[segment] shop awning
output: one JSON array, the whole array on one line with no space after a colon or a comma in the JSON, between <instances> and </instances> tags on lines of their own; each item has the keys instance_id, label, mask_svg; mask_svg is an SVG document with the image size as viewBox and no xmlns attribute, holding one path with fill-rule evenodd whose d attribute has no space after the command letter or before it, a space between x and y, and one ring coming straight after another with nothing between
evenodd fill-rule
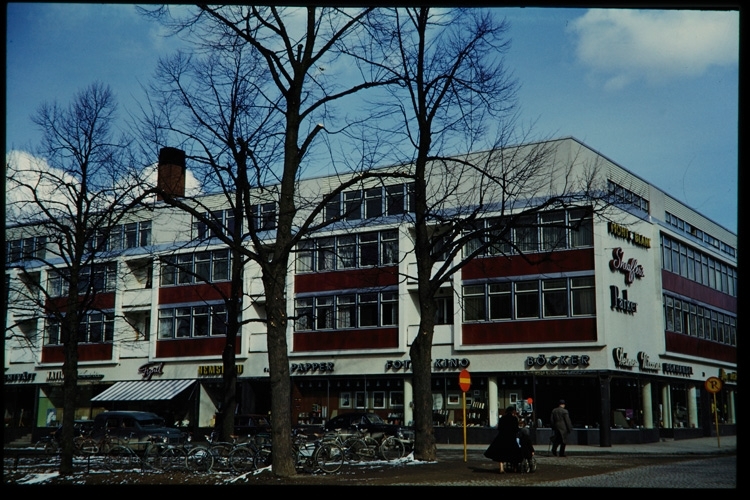
<instances>
[{"instance_id":1,"label":"shop awning","mask_svg":"<svg viewBox=\"0 0 750 500\"><path fill-rule=\"evenodd\" d=\"M152 400L170 400L193 384L195 380L152 380L150 381L125 381L117 382L112 386L90 400L92 401L129 401Z\"/></svg>"}]
</instances>

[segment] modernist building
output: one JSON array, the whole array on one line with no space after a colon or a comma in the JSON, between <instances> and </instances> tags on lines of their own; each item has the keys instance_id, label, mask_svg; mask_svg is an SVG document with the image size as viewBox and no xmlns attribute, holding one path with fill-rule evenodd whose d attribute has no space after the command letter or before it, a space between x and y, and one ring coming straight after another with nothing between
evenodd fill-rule
<instances>
[{"instance_id":1,"label":"modernist building","mask_svg":"<svg viewBox=\"0 0 750 500\"><path fill-rule=\"evenodd\" d=\"M618 202L614 217L598 217L582 206L539 213L538 230L516 230L515 239L531 258L522 258L507 247L478 257L453 276L440 293L433 352L433 395L437 440L459 442L464 403L457 374L465 368L472 375L465 408L470 440L485 441L502 408L512 403L531 413L534 424L543 430L558 399L565 399L576 430L573 440L603 443L655 441L665 436L680 438L735 431L737 396L737 236L573 138L549 142L557 159L568 159L580 171L597 163L599 177ZM216 240L206 240L208 228L173 208L134 213L114 236L101 263L98 302L103 312L89 315L79 352L80 397L75 418L91 418L104 409L148 409L197 429L212 426L220 393L226 310L219 291L229 283L229 251ZM411 210L410 184L395 180L389 185L376 184L347 192L328 206L325 216L349 213L347 228L335 226L299 246L288 280L288 313L298 318L288 330L294 424L316 423L349 410L368 409L390 420L407 424L413 419L409 347L419 325L412 237L408 218L398 217ZM39 315L27 316L13 291L24 268L53 295L61 295L65 286L36 258L45 248L45 238L19 226L6 229L7 324L17 324L11 337L6 334L4 404L6 435L52 425L61 418L62 349L56 325ZM236 345L239 403L236 413L267 413L270 408L267 349L263 323L245 324ZM246 293L254 298L244 311L244 319L263 318L263 288L257 267L249 264L245 272ZM183 152L166 147L160 158L160 169L179 180L186 170ZM300 189L308 193L326 193L337 181L334 177L304 180ZM258 222L273 227L275 206L258 202ZM206 196L204 202L226 217L221 197ZM579 221L575 229L563 230L553 224L560 221ZM553 239L560 242L550 254L546 246ZM706 380L721 380L707 389Z\"/></svg>"}]
</instances>

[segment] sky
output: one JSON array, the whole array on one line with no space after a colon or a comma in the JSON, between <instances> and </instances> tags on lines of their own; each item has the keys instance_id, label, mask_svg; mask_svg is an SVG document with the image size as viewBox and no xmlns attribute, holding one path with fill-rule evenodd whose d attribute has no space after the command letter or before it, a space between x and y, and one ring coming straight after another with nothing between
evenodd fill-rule
<instances>
[{"instance_id":1,"label":"sky","mask_svg":"<svg viewBox=\"0 0 750 500\"><path fill-rule=\"evenodd\" d=\"M495 8L491 9L510 23L511 48L505 56L506 67L520 81L519 101L522 121L534 124L535 132L545 137L573 137L732 232L738 232L739 11L539 8ZM174 52L179 41L165 37L155 22L141 17L130 4L6 3L6 156L13 151L28 151L40 142L40 134L29 118L43 102L57 102L66 106L79 91L97 80L111 86L123 115L145 102L142 87L150 82L159 57Z\"/></svg>"}]
</instances>

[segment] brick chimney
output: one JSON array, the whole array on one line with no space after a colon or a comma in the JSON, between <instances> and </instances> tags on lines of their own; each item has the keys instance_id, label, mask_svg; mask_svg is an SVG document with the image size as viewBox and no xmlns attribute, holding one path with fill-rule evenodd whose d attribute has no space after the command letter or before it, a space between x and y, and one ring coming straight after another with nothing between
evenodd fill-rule
<instances>
[{"instance_id":1,"label":"brick chimney","mask_svg":"<svg viewBox=\"0 0 750 500\"><path fill-rule=\"evenodd\" d=\"M157 187L166 193L178 197L185 197L185 192L186 164L185 152L179 149L170 147L165 147L160 150L159 154ZM162 196L158 195L156 200L163 200Z\"/></svg>"}]
</instances>

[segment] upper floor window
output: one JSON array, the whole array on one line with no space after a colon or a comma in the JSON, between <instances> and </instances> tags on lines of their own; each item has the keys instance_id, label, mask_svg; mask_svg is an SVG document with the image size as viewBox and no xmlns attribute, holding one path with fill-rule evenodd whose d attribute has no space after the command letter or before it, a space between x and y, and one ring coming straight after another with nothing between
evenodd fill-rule
<instances>
[{"instance_id":1,"label":"upper floor window","mask_svg":"<svg viewBox=\"0 0 750 500\"><path fill-rule=\"evenodd\" d=\"M152 225L151 221L142 221L117 225L106 229L100 229L96 230L92 240L88 242L90 251L95 252L109 251L113 252L131 248L143 247L151 244L152 230Z\"/></svg>"},{"instance_id":2,"label":"upper floor window","mask_svg":"<svg viewBox=\"0 0 750 500\"><path fill-rule=\"evenodd\" d=\"M10 263L35 259L45 259L47 237L43 236L38 236L21 239L10 240L6 242L6 263Z\"/></svg>"},{"instance_id":3,"label":"upper floor window","mask_svg":"<svg viewBox=\"0 0 750 500\"><path fill-rule=\"evenodd\" d=\"M383 216L400 215L414 211L414 183L386 186L377 186L372 188L351 190L335 196L327 203L324 212L324 219L328 221L337 219L342 217L348 221L377 218Z\"/></svg>"},{"instance_id":4,"label":"upper floor window","mask_svg":"<svg viewBox=\"0 0 750 500\"><path fill-rule=\"evenodd\" d=\"M253 228L258 231L272 230L276 228L276 220L277 216L276 209L276 203L272 202L267 203L250 205L251 211L253 215Z\"/></svg>"},{"instance_id":5,"label":"upper floor window","mask_svg":"<svg viewBox=\"0 0 750 500\"><path fill-rule=\"evenodd\" d=\"M669 212L665 212L665 218L666 222L675 228L676 228L711 246L732 257L736 257L736 249L705 232L699 229Z\"/></svg>"},{"instance_id":6,"label":"upper floor window","mask_svg":"<svg viewBox=\"0 0 750 500\"><path fill-rule=\"evenodd\" d=\"M92 312L83 317L78 327L77 336L78 343L112 343L114 336L114 313ZM55 318L47 318L45 337L46 345L59 345L63 343L61 327L60 321Z\"/></svg>"},{"instance_id":7,"label":"upper floor window","mask_svg":"<svg viewBox=\"0 0 750 500\"><path fill-rule=\"evenodd\" d=\"M398 294L394 292L364 292L360 293L346 293L335 295L326 295L311 297L298 297L295 302L295 331L335 330L398 325Z\"/></svg>"},{"instance_id":8,"label":"upper floor window","mask_svg":"<svg viewBox=\"0 0 750 500\"><path fill-rule=\"evenodd\" d=\"M161 286L192 284L196 283L226 281L230 279L230 255L228 249L217 250L167 256L162 258L161 273Z\"/></svg>"},{"instance_id":9,"label":"upper floor window","mask_svg":"<svg viewBox=\"0 0 750 500\"><path fill-rule=\"evenodd\" d=\"M87 266L80 270L77 277L79 294L106 292L110 292L116 290L117 268L117 264L113 262L100 264L92 266ZM48 285L47 292L50 297L60 297L67 296L69 292L71 279L70 269L66 268L50 269L48 273Z\"/></svg>"},{"instance_id":10,"label":"upper floor window","mask_svg":"<svg viewBox=\"0 0 750 500\"><path fill-rule=\"evenodd\" d=\"M661 234L662 268L690 280L732 296L737 296L737 269L679 241L673 239L666 235Z\"/></svg>"},{"instance_id":11,"label":"upper floor window","mask_svg":"<svg viewBox=\"0 0 750 500\"><path fill-rule=\"evenodd\" d=\"M159 309L158 339L189 338L199 338L213 336L226 335L227 329L227 307L223 304L187 306L182 307Z\"/></svg>"},{"instance_id":12,"label":"upper floor window","mask_svg":"<svg viewBox=\"0 0 750 500\"><path fill-rule=\"evenodd\" d=\"M389 230L388 231L354 234L350 234L306 240L300 243L297 248L296 273L326 271L379 266L396 264L398 260L398 230Z\"/></svg>"},{"instance_id":13,"label":"upper floor window","mask_svg":"<svg viewBox=\"0 0 750 500\"><path fill-rule=\"evenodd\" d=\"M208 225L204 220L194 219L193 226L193 239L202 240L217 237L221 235L229 235L234 234L235 229L235 220L234 213L228 209L223 210L217 210L205 213L205 218L213 223Z\"/></svg>"},{"instance_id":14,"label":"upper floor window","mask_svg":"<svg viewBox=\"0 0 750 500\"><path fill-rule=\"evenodd\" d=\"M615 203L624 204L629 205L644 212L649 213L649 201L645 198L626 188L610 180L607 181L609 194Z\"/></svg>"}]
</instances>

